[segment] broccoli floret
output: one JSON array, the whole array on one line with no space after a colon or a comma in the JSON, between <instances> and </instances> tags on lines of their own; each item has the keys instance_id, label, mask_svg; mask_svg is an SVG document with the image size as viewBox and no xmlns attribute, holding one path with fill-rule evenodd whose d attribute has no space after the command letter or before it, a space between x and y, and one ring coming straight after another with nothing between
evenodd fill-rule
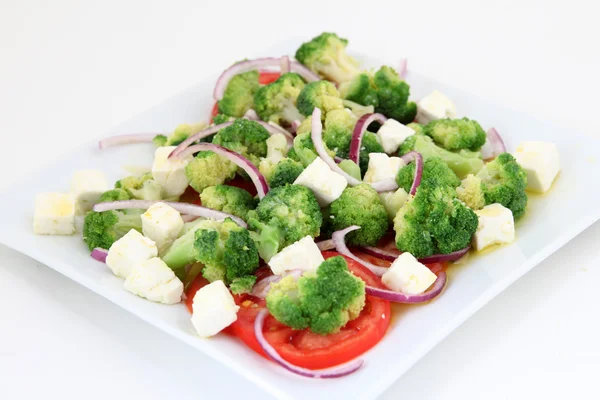
<instances>
[{"instance_id":1,"label":"broccoli floret","mask_svg":"<svg viewBox=\"0 0 600 400\"><path fill-rule=\"evenodd\" d=\"M255 110L262 120L266 121L270 121L282 126L289 126L293 121L297 120L301 121L305 118L298 110L296 106L296 100L305 85L304 81L301 76L295 73L287 73L282 75L275 81L259 89L254 96Z\"/></svg>"},{"instance_id":2,"label":"broccoli floret","mask_svg":"<svg viewBox=\"0 0 600 400\"><path fill-rule=\"evenodd\" d=\"M432 121L423 127L423 133L433 138L435 143L444 148L451 151L463 149L474 151L479 150L486 140L486 133L478 122L464 118L462 119L442 119Z\"/></svg>"},{"instance_id":3,"label":"broccoli floret","mask_svg":"<svg viewBox=\"0 0 600 400\"><path fill-rule=\"evenodd\" d=\"M223 95L223 97L218 103L218 109L219 113L228 115L233 117L240 118L244 115L247 110L253 107L253 102L254 96L260 86L259 81L259 72L255 70L236 75L229 81Z\"/></svg>"},{"instance_id":4,"label":"broccoli floret","mask_svg":"<svg viewBox=\"0 0 600 400\"><path fill-rule=\"evenodd\" d=\"M207 224L194 231L195 238L194 243L195 259L205 265L202 274L209 281L221 280L228 285L238 279L253 275L259 265L259 258L257 248L248 231L238 225L232 220L228 218L221 222ZM243 282L238 282L238 286L245 286Z\"/></svg>"},{"instance_id":5,"label":"broccoli floret","mask_svg":"<svg viewBox=\"0 0 600 400\"><path fill-rule=\"evenodd\" d=\"M414 130L415 132L415 134L423 134L423 129L424 125L414 122L407 124L406 126Z\"/></svg>"},{"instance_id":6,"label":"broccoli floret","mask_svg":"<svg viewBox=\"0 0 600 400\"><path fill-rule=\"evenodd\" d=\"M343 106L350 110L354 114L357 119L367 114L375 113L374 105L362 105L352 101L343 98L342 102Z\"/></svg>"},{"instance_id":7,"label":"broccoli floret","mask_svg":"<svg viewBox=\"0 0 600 400\"><path fill-rule=\"evenodd\" d=\"M245 190L240 188L226 185L215 185L207 188L203 190L200 196L201 200L203 206L235 215L245 220L248 212L256 207L256 202L253 196Z\"/></svg>"},{"instance_id":8,"label":"broccoli floret","mask_svg":"<svg viewBox=\"0 0 600 400\"><path fill-rule=\"evenodd\" d=\"M230 284L230 289L232 293L237 294L241 294L250 293L256 281L257 277L253 275L249 275L243 277L234 279Z\"/></svg>"},{"instance_id":9,"label":"broccoli floret","mask_svg":"<svg viewBox=\"0 0 600 400\"><path fill-rule=\"evenodd\" d=\"M115 183L115 188L127 191L131 198L135 199L152 201L155 200L160 200L164 199L165 195L164 191L161 185L154 180L151 173L147 173L140 176L129 176L120 180Z\"/></svg>"},{"instance_id":10,"label":"broccoli floret","mask_svg":"<svg viewBox=\"0 0 600 400\"><path fill-rule=\"evenodd\" d=\"M132 198L131 197L127 191L122 189L114 189L107 191L102 194L99 199L99 202L105 202L120 201L129 200Z\"/></svg>"},{"instance_id":11,"label":"broccoli floret","mask_svg":"<svg viewBox=\"0 0 600 400\"><path fill-rule=\"evenodd\" d=\"M168 141L168 137L167 136L162 134L157 134L153 139L153 144L157 147L163 147L167 146Z\"/></svg>"},{"instance_id":12,"label":"broccoli floret","mask_svg":"<svg viewBox=\"0 0 600 400\"><path fill-rule=\"evenodd\" d=\"M275 164L268 162L261 162L260 167L260 171L268 181L270 188L274 188L284 186L288 184L292 184L304 170L304 166L298 161L289 158L285 158Z\"/></svg>"},{"instance_id":13,"label":"broccoli floret","mask_svg":"<svg viewBox=\"0 0 600 400\"><path fill-rule=\"evenodd\" d=\"M186 165L185 170L186 175L191 187L199 193L208 187L222 184L226 181L233 178L237 170L237 166L225 158L211 151L202 151L197 154L195 158Z\"/></svg>"},{"instance_id":14,"label":"broccoli floret","mask_svg":"<svg viewBox=\"0 0 600 400\"><path fill-rule=\"evenodd\" d=\"M362 229L349 233L346 237L346 241L349 245L358 246L374 246L384 236L388 229L388 219L386 210L381 201L377 192L369 184L361 184L353 187L347 187L342 193L342 195L323 210L324 230L328 237L332 232L346 228L353 225L358 225Z\"/></svg>"},{"instance_id":15,"label":"broccoli floret","mask_svg":"<svg viewBox=\"0 0 600 400\"><path fill-rule=\"evenodd\" d=\"M463 150L456 152L451 152L436 145L430 137L422 134L415 134L406 139L400 147L399 154L403 155L413 150L420 153L425 160L434 157L439 157L451 168L461 180L469 174L476 174L482 168L484 164L480 153Z\"/></svg>"},{"instance_id":16,"label":"broccoli floret","mask_svg":"<svg viewBox=\"0 0 600 400\"><path fill-rule=\"evenodd\" d=\"M266 128L254 121L241 118L234 121L232 125L222 129L214 136L213 143L220 145L231 150L239 153L250 160L253 164L258 165L260 157L265 157L267 153L267 146L266 142L270 136Z\"/></svg>"},{"instance_id":17,"label":"broccoli floret","mask_svg":"<svg viewBox=\"0 0 600 400\"><path fill-rule=\"evenodd\" d=\"M339 168L354 178L360 181L362 179L360 167L355 163L348 159L344 159L346 160L343 160L338 164Z\"/></svg>"},{"instance_id":18,"label":"broccoli floret","mask_svg":"<svg viewBox=\"0 0 600 400\"><path fill-rule=\"evenodd\" d=\"M202 219L200 219L184 224L184 227L180 233L180 235L173 243L161 259L173 270L177 272L182 270L186 266L196 262L196 255L194 247L195 235L196 230L203 228L207 229L211 227L218 227L220 222Z\"/></svg>"},{"instance_id":19,"label":"broccoli floret","mask_svg":"<svg viewBox=\"0 0 600 400\"><path fill-rule=\"evenodd\" d=\"M408 193L402 188L400 188L394 192L384 192L379 194L380 199L386 210L388 217L388 221L392 223L394 218L399 210L404 204L408 198Z\"/></svg>"},{"instance_id":20,"label":"broccoli floret","mask_svg":"<svg viewBox=\"0 0 600 400\"><path fill-rule=\"evenodd\" d=\"M327 33L325 32L308 42L302 44L295 54L295 58L314 72L324 78L338 83L350 80L359 72L358 63L346 53L347 40L339 37L334 33Z\"/></svg>"},{"instance_id":21,"label":"broccoli floret","mask_svg":"<svg viewBox=\"0 0 600 400\"><path fill-rule=\"evenodd\" d=\"M515 219L516 220L523 216L525 212L528 198L525 189L527 185L527 180L525 172L512 155L508 153L502 153L492 161L488 163L475 175L470 175L462 181L461 185L457 190L458 197L473 209L477 210L482 208L486 205L497 203L501 204L511 210Z\"/></svg>"},{"instance_id":22,"label":"broccoli floret","mask_svg":"<svg viewBox=\"0 0 600 400\"><path fill-rule=\"evenodd\" d=\"M437 157L433 157L426 160L423 165L422 180L427 180L433 182L435 185L444 186L455 188L459 186L461 181L442 159ZM415 167L415 163L410 163L399 170L396 181L400 187L409 192L414 179Z\"/></svg>"},{"instance_id":23,"label":"broccoli floret","mask_svg":"<svg viewBox=\"0 0 600 400\"><path fill-rule=\"evenodd\" d=\"M224 123L234 120L235 118L225 114L216 114L212 119L212 123L215 125L223 124Z\"/></svg>"},{"instance_id":24,"label":"broccoli floret","mask_svg":"<svg viewBox=\"0 0 600 400\"><path fill-rule=\"evenodd\" d=\"M415 196L409 196L409 200L401 207L394 219L394 225L396 245L400 251L408 252L418 258L425 257L438 253L447 254L465 248L470 242L473 234L476 230L478 225L478 219L476 214L456 197L456 190L447 186L438 186L433 182L424 180L418 188Z\"/></svg>"},{"instance_id":25,"label":"broccoli floret","mask_svg":"<svg viewBox=\"0 0 600 400\"><path fill-rule=\"evenodd\" d=\"M299 134L294 138L293 147L288 154L288 157L292 159L301 162L305 168L312 163L318 156L316 152L314 144L312 140L310 132ZM335 156L335 152L327 149L328 153L331 157Z\"/></svg>"},{"instance_id":26,"label":"broccoli floret","mask_svg":"<svg viewBox=\"0 0 600 400\"><path fill-rule=\"evenodd\" d=\"M125 211L110 211L98 212L92 211L87 214L84 220L83 235L83 239L91 251L95 248L109 249L115 241L119 239L132 229L142 232L142 227L141 218L142 210L132 209Z\"/></svg>"},{"instance_id":27,"label":"broccoli floret","mask_svg":"<svg viewBox=\"0 0 600 400\"><path fill-rule=\"evenodd\" d=\"M280 250L308 235L315 237L319 235L322 222L322 214L315 196L308 188L298 185L289 185L271 189L259 203L256 209L248 212L248 223L251 229L255 231L255 237L258 243L259 252L262 258L267 261Z\"/></svg>"},{"instance_id":28,"label":"broccoli floret","mask_svg":"<svg viewBox=\"0 0 600 400\"><path fill-rule=\"evenodd\" d=\"M312 332L323 335L337 332L350 321L358 317L365 304L365 285L363 281L352 274L348 269L345 259L339 255L326 260L320 265L315 273L307 273L296 280L291 275L276 283L272 283L266 299L267 307L272 316L280 322L294 329L302 329L309 328Z\"/></svg>"},{"instance_id":29,"label":"broccoli floret","mask_svg":"<svg viewBox=\"0 0 600 400\"><path fill-rule=\"evenodd\" d=\"M158 135L154 137L153 142L157 147L172 146L176 146L185 140L191 135L201 131L207 127L207 124L204 122L193 124L182 124L178 125L172 134L168 136L162 135Z\"/></svg>"},{"instance_id":30,"label":"broccoli floret","mask_svg":"<svg viewBox=\"0 0 600 400\"><path fill-rule=\"evenodd\" d=\"M344 108L340 94L335 85L327 81L316 81L306 84L297 99L297 109L305 116L311 116L315 107L321 109L322 113L322 117L324 120L326 114L332 110L340 109Z\"/></svg>"}]
</instances>

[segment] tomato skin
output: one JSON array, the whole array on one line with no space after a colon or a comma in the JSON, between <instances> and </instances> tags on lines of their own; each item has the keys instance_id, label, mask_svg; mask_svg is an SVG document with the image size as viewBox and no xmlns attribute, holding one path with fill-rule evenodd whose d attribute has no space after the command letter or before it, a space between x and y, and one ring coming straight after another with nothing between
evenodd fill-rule
<instances>
[{"instance_id":1,"label":"tomato skin","mask_svg":"<svg viewBox=\"0 0 600 400\"><path fill-rule=\"evenodd\" d=\"M257 191L256 187L252 181L243 178L239 176L236 176L235 178L225 183L227 185L237 187L245 190L249 192L253 197L257 195Z\"/></svg>"}]
</instances>

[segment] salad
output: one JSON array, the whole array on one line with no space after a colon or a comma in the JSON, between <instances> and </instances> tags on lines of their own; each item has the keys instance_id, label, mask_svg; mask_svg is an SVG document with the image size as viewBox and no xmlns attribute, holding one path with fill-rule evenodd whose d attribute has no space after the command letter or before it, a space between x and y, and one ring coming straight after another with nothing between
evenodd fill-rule
<instances>
[{"instance_id":1,"label":"salad","mask_svg":"<svg viewBox=\"0 0 600 400\"><path fill-rule=\"evenodd\" d=\"M497 131L491 127L486 131L472 116L459 118L453 101L438 90L416 101L411 99L405 60L397 69L387 66L367 71L346 53L347 40L325 32L300 46L293 59L288 56L238 61L220 75L212 95L216 102L209 122L179 125L171 134L128 134L100 140L100 151L118 145L153 142L156 147L150 173L127 176L110 185L101 171L83 170L74 174L70 193L38 193L36 200L33 232L42 235L71 235L80 233L93 258L106 264L108 271L124 279L123 289L148 300L165 304L185 303L191 314L191 324L201 339L221 334L234 336L254 351L294 373L311 378L340 378L362 367L360 356L378 343L390 328L392 303L415 304L429 302L442 294L448 279L445 271L466 254L515 241L515 224L527 211L528 192L546 193L560 171L559 153L554 143L525 141L510 155Z\"/></svg>"}]
</instances>

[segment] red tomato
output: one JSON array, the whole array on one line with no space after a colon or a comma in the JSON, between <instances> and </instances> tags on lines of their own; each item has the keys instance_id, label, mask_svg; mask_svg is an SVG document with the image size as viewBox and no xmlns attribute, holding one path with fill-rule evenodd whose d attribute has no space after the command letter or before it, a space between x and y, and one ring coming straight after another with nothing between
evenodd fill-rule
<instances>
[{"instance_id":1,"label":"red tomato","mask_svg":"<svg viewBox=\"0 0 600 400\"><path fill-rule=\"evenodd\" d=\"M260 72L259 79L259 83L263 85L265 85L269 84L273 82L279 78L281 74L278 72Z\"/></svg>"},{"instance_id":2,"label":"red tomato","mask_svg":"<svg viewBox=\"0 0 600 400\"><path fill-rule=\"evenodd\" d=\"M194 204L199 205L201 205L201 201L199 193L194 190L191 186L188 186L188 187L184 193L180 196L179 201L182 202Z\"/></svg>"},{"instance_id":3,"label":"red tomato","mask_svg":"<svg viewBox=\"0 0 600 400\"><path fill-rule=\"evenodd\" d=\"M218 114L219 114L218 106L218 102L215 102L215 103L212 109L211 114L211 123L212 123L213 116L214 117Z\"/></svg>"},{"instance_id":4,"label":"red tomato","mask_svg":"<svg viewBox=\"0 0 600 400\"><path fill-rule=\"evenodd\" d=\"M243 178L238 176L237 176L232 180L229 181L225 184L228 185L238 187L247 191L253 196L257 196L257 191L256 187L252 181Z\"/></svg>"}]
</instances>

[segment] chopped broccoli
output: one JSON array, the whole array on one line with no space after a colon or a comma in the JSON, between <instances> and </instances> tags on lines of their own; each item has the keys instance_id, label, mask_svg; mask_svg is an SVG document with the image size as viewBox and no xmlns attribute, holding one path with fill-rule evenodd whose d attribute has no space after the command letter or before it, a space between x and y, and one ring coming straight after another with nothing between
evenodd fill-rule
<instances>
[{"instance_id":1,"label":"chopped broccoli","mask_svg":"<svg viewBox=\"0 0 600 400\"><path fill-rule=\"evenodd\" d=\"M360 167L355 163L352 161L348 159L343 159L338 165L342 170L354 178L360 181L362 179Z\"/></svg>"},{"instance_id":2,"label":"chopped broccoli","mask_svg":"<svg viewBox=\"0 0 600 400\"><path fill-rule=\"evenodd\" d=\"M147 173L140 176L129 176L120 180L115 183L115 188L127 191L131 198L150 201L155 200L160 200L164 199L165 195L164 191L161 185L154 180L151 173Z\"/></svg>"},{"instance_id":3,"label":"chopped broccoli","mask_svg":"<svg viewBox=\"0 0 600 400\"><path fill-rule=\"evenodd\" d=\"M255 109L260 118L265 121L270 121L282 126L289 126L293 121L297 120L301 121L305 118L298 110L296 106L296 101L305 84L301 76L295 73L285 73L279 77L276 81L262 87L257 91L254 97Z\"/></svg>"},{"instance_id":4,"label":"chopped broccoli","mask_svg":"<svg viewBox=\"0 0 600 400\"><path fill-rule=\"evenodd\" d=\"M196 262L196 255L194 247L195 235L196 230L203 228L207 229L209 227L218 227L221 222L203 219L200 219L184 224L184 227L180 233L180 235L173 243L161 259L172 269L177 272L182 270L186 266Z\"/></svg>"},{"instance_id":5,"label":"chopped broccoli","mask_svg":"<svg viewBox=\"0 0 600 400\"><path fill-rule=\"evenodd\" d=\"M268 162L261 162L259 168L261 173L264 175L268 182L271 189L293 183L302 172L304 169L302 163L289 158L285 158L275 164Z\"/></svg>"},{"instance_id":6,"label":"chopped broccoli","mask_svg":"<svg viewBox=\"0 0 600 400\"><path fill-rule=\"evenodd\" d=\"M257 232L254 236L258 243L258 249L262 258L267 261L282 249L308 235L315 237L319 235L322 222L322 214L315 196L308 188L298 185L288 185L271 189L259 203L256 209L248 212L248 223L251 229Z\"/></svg>"},{"instance_id":7,"label":"chopped broccoli","mask_svg":"<svg viewBox=\"0 0 600 400\"><path fill-rule=\"evenodd\" d=\"M248 109L253 108L253 103L254 95L260 86L259 81L259 72L255 70L240 74L235 75L228 83L222 98L218 103L218 107L219 113L238 118L242 117Z\"/></svg>"},{"instance_id":8,"label":"chopped broccoli","mask_svg":"<svg viewBox=\"0 0 600 400\"><path fill-rule=\"evenodd\" d=\"M212 119L213 124L215 125L219 125L224 123L229 122L235 119L235 118L225 114L216 114Z\"/></svg>"},{"instance_id":9,"label":"chopped broccoli","mask_svg":"<svg viewBox=\"0 0 600 400\"><path fill-rule=\"evenodd\" d=\"M423 133L431 137L435 143L444 148L451 151L465 149L473 151L479 150L486 140L486 133L478 122L464 118L462 119L443 119L431 121L427 125L423 127Z\"/></svg>"},{"instance_id":10,"label":"chopped broccoli","mask_svg":"<svg viewBox=\"0 0 600 400\"><path fill-rule=\"evenodd\" d=\"M393 223L393 220L396 215L398 211L408 199L408 193L402 188L400 188L394 192L384 192L379 194L380 199L386 210L388 217L389 222Z\"/></svg>"},{"instance_id":11,"label":"chopped broccoli","mask_svg":"<svg viewBox=\"0 0 600 400\"><path fill-rule=\"evenodd\" d=\"M293 144L293 149L288 153L288 157L292 159L301 162L305 168L312 163L318 156L315 149L314 144L312 140L310 132L298 134L294 139ZM328 153L331 157L335 156L335 152L327 149Z\"/></svg>"},{"instance_id":12,"label":"chopped broccoli","mask_svg":"<svg viewBox=\"0 0 600 400\"><path fill-rule=\"evenodd\" d=\"M350 110L356 117L357 119L367 114L371 114L375 112L374 105L369 105L365 106L349 100L343 98L342 102L343 106Z\"/></svg>"},{"instance_id":13,"label":"chopped broccoli","mask_svg":"<svg viewBox=\"0 0 600 400\"><path fill-rule=\"evenodd\" d=\"M197 154L195 158L187 164L185 169L186 175L191 187L199 193L208 187L222 184L226 181L233 178L237 170L237 166L233 163L225 158L211 151L202 151Z\"/></svg>"},{"instance_id":14,"label":"chopped broccoli","mask_svg":"<svg viewBox=\"0 0 600 400\"><path fill-rule=\"evenodd\" d=\"M168 137L167 136L162 134L157 134L153 139L153 144L157 147L163 147L167 146L168 141Z\"/></svg>"},{"instance_id":15,"label":"chopped broccoli","mask_svg":"<svg viewBox=\"0 0 600 400\"><path fill-rule=\"evenodd\" d=\"M415 134L406 139L399 149L399 154L402 155L414 150L422 155L425 160L434 157L439 157L453 170L458 177L462 179L469 174L476 174L482 168L484 164L481 158L481 153L464 150L457 152L451 152L436 145L430 137L422 134Z\"/></svg>"},{"instance_id":16,"label":"chopped broccoli","mask_svg":"<svg viewBox=\"0 0 600 400\"><path fill-rule=\"evenodd\" d=\"M358 64L355 60L346 54L347 40L339 37L334 33L327 33L325 32L308 42L302 44L295 54L295 58L314 72L324 78L338 83L350 80L359 73Z\"/></svg>"},{"instance_id":17,"label":"chopped broccoli","mask_svg":"<svg viewBox=\"0 0 600 400\"><path fill-rule=\"evenodd\" d=\"M396 233L396 246L401 251L410 253L418 258L425 257L438 253L447 254L462 249L469 245L473 234L476 230L478 225L478 218L476 214L456 197L456 190L447 186L438 186L432 181L423 180L418 189L415 196L409 196L409 200L400 208L394 219L394 229Z\"/></svg>"},{"instance_id":18,"label":"chopped broccoli","mask_svg":"<svg viewBox=\"0 0 600 400\"><path fill-rule=\"evenodd\" d=\"M442 159L437 157L433 157L428 159L424 162L422 176L422 180L426 180L434 182L435 185L452 187L453 189L459 186L461 181ZM407 192L409 192L414 179L415 167L414 162L400 169L396 178L397 184Z\"/></svg>"},{"instance_id":19,"label":"chopped broccoli","mask_svg":"<svg viewBox=\"0 0 600 400\"><path fill-rule=\"evenodd\" d=\"M235 215L245 220L248 212L256 207L256 201L250 193L243 189L236 187L225 185L217 185L208 187L202 191L200 198L203 206Z\"/></svg>"},{"instance_id":20,"label":"chopped broccoli","mask_svg":"<svg viewBox=\"0 0 600 400\"><path fill-rule=\"evenodd\" d=\"M230 289L232 293L237 294L243 294L250 293L253 287L256 282L257 277L254 275L249 275L233 279L230 285Z\"/></svg>"},{"instance_id":21,"label":"chopped broccoli","mask_svg":"<svg viewBox=\"0 0 600 400\"><path fill-rule=\"evenodd\" d=\"M157 147L172 146L176 146L185 140L191 135L201 131L207 127L207 124L204 122L193 124L182 124L178 125L172 134L168 136L162 135L158 135L154 137L153 142Z\"/></svg>"},{"instance_id":22,"label":"chopped broccoli","mask_svg":"<svg viewBox=\"0 0 600 400\"><path fill-rule=\"evenodd\" d=\"M267 130L261 125L255 121L240 118L235 120L232 125L222 129L217 133L213 139L213 143L220 145L231 150L239 153L250 160L253 164L258 165L260 157L265 157L267 153L267 146L266 142L270 136Z\"/></svg>"},{"instance_id":23,"label":"chopped broccoli","mask_svg":"<svg viewBox=\"0 0 600 400\"><path fill-rule=\"evenodd\" d=\"M109 249L115 241L119 239L132 229L137 230L141 232L142 228L141 218L142 210L133 209L124 211L110 211L98 212L92 211L87 214L84 220L83 235L83 239L91 251L95 248Z\"/></svg>"},{"instance_id":24,"label":"chopped broccoli","mask_svg":"<svg viewBox=\"0 0 600 400\"><path fill-rule=\"evenodd\" d=\"M318 268L316 272L306 274L295 280L293 276L289 276L276 283L272 283L266 299L267 307L272 316L280 322L294 329L302 329L309 328L313 333L325 335L337 332L350 321L358 317L365 304L365 285L363 281L352 274L348 269L345 259L339 255L325 260Z\"/></svg>"},{"instance_id":25,"label":"chopped broccoli","mask_svg":"<svg viewBox=\"0 0 600 400\"><path fill-rule=\"evenodd\" d=\"M129 200L132 198L131 197L127 191L122 189L113 189L102 193L102 194L99 199L99 202L107 202L118 201Z\"/></svg>"},{"instance_id":26,"label":"chopped broccoli","mask_svg":"<svg viewBox=\"0 0 600 400\"><path fill-rule=\"evenodd\" d=\"M332 110L340 109L344 108L340 94L335 85L330 82L321 80L307 83L300 93L297 99L297 108L304 116L311 116L315 107L321 109L322 113L322 117L324 120L326 114Z\"/></svg>"},{"instance_id":27,"label":"chopped broccoli","mask_svg":"<svg viewBox=\"0 0 600 400\"><path fill-rule=\"evenodd\" d=\"M414 130L415 132L415 134L423 134L423 127L425 126L416 122L413 122L406 125L406 126Z\"/></svg>"},{"instance_id":28,"label":"chopped broccoli","mask_svg":"<svg viewBox=\"0 0 600 400\"><path fill-rule=\"evenodd\" d=\"M516 221L525 213L528 198L525 189L527 185L527 178L525 172L512 155L508 153L502 153L492 161L488 163L475 175L469 175L462 181L461 185L457 190L458 197L473 209L478 210L489 204L499 203L511 210Z\"/></svg>"},{"instance_id":29,"label":"chopped broccoli","mask_svg":"<svg viewBox=\"0 0 600 400\"><path fill-rule=\"evenodd\" d=\"M349 233L346 237L346 241L349 245L358 246L374 246L384 236L388 229L388 219L386 210L381 201L377 192L369 185L364 183L353 187L347 187L342 193L342 195L323 210L324 216L323 221L325 233L329 236L335 231L343 229L353 225L358 225L362 229Z\"/></svg>"}]
</instances>

